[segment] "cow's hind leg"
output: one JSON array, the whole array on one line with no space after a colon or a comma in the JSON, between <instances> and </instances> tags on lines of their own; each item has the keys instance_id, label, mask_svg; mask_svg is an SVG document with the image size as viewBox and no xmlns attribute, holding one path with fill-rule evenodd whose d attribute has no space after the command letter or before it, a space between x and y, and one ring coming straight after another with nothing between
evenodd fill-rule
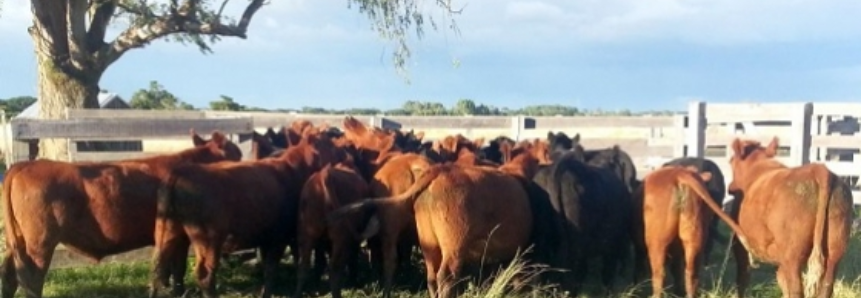
<instances>
[{"instance_id":1,"label":"cow's hind leg","mask_svg":"<svg viewBox=\"0 0 861 298\"><path fill-rule=\"evenodd\" d=\"M329 262L329 279L332 298L341 298L341 291L343 284L343 276L345 275L348 261L351 256L349 254L353 251L353 247L358 246L358 243L345 235L341 237L335 237L332 242L331 248L331 254Z\"/></svg>"},{"instance_id":2,"label":"cow's hind leg","mask_svg":"<svg viewBox=\"0 0 861 298\"><path fill-rule=\"evenodd\" d=\"M297 270L296 287L294 297L302 297L302 293L305 285L307 284L309 272L310 271L312 251L316 242L316 237L309 235L302 234L300 236L298 249L299 257L297 260Z\"/></svg>"},{"instance_id":3,"label":"cow's hind leg","mask_svg":"<svg viewBox=\"0 0 861 298\"><path fill-rule=\"evenodd\" d=\"M777 273L777 279L783 293L783 298L804 298L803 284L801 276L801 267L798 261L792 261L786 262L786 261L778 266Z\"/></svg>"},{"instance_id":4,"label":"cow's hind leg","mask_svg":"<svg viewBox=\"0 0 861 298\"><path fill-rule=\"evenodd\" d=\"M458 296L460 291L459 290L461 282L462 272L462 262L457 256L442 254L442 262L437 274L438 292L437 298L454 298Z\"/></svg>"},{"instance_id":5,"label":"cow's hind leg","mask_svg":"<svg viewBox=\"0 0 861 298\"><path fill-rule=\"evenodd\" d=\"M261 254L263 258L263 264L264 282L261 294L261 298L270 298L272 295L272 291L275 283L275 279L279 264L284 255L284 252L286 248L286 244L269 244L260 247Z\"/></svg>"},{"instance_id":6,"label":"cow's hind leg","mask_svg":"<svg viewBox=\"0 0 861 298\"><path fill-rule=\"evenodd\" d=\"M648 244L648 248L649 261L651 269L652 289L652 297L658 298L662 297L664 287L665 267L665 263L667 256L667 249L668 243L658 241L654 241Z\"/></svg>"},{"instance_id":7,"label":"cow's hind leg","mask_svg":"<svg viewBox=\"0 0 861 298\"><path fill-rule=\"evenodd\" d=\"M216 285L216 272L218 268L221 254L221 249L223 241L216 241L211 238L200 238L192 241L196 258L194 275L199 287L202 292L204 298L217 298Z\"/></svg>"},{"instance_id":8,"label":"cow's hind leg","mask_svg":"<svg viewBox=\"0 0 861 298\"><path fill-rule=\"evenodd\" d=\"M11 250L5 253L3 258L1 271L2 269L2 298L13 298L14 295L18 287L18 282L16 274L14 257Z\"/></svg>"},{"instance_id":9,"label":"cow's hind leg","mask_svg":"<svg viewBox=\"0 0 861 298\"><path fill-rule=\"evenodd\" d=\"M749 256L747 251L740 242L738 238L734 236L732 240L732 249L736 263L736 275L737 297L740 298L745 298L746 290L749 285L750 279L750 269Z\"/></svg>"},{"instance_id":10,"label":"cow's hind leg","mask_svg":"<svg viewBox=\"0 0 861 298\"><path fill-rule=\"evenodd\" d=\"M615 252L607 253L603 254L602 259L602 269L603 295L609 296L613 289L616 275L619 273L619 260L625 256L622 255L624 252L623 248L614 248Z\"/></svg>"},{"instance_id":11,"label":"cow's hind leg","mask_svg":"<svg viewBox=\"0 0 861 298\"><path fill-rule=\"evenodd\" d=\"M51 262L54 251L53 249L45 249L41 250L28 250L27 253L19 251L14 252L16 256L15 261L15 270L20 287L24 292L26 298L41 298L47 272Z\"/></svg>"},{"instance_id":12,"label":"cow's hind leg","mask_svg":"<svg viewBox=\"0 0 861 298\"><path fill-rule=\"evenodd\" d=\"M425 260L427 285L429 292L429 296L432 298L437 298L439 286L438 274L441 270L442 262L442 255L439 248L431 245L422 245L422 250Z\"/></svg>"},{"instance_id":13,"label":"cow's hind leg","mask_svg":"<svg viewBox=\"0 0 861 298\"><path fill-rule=\"evenodd\" d=\"M820 282L817 293L818 293L817 298L831 298L833 294L834 283L835 281L835 276L838 266L840 259L839 257L829 256L822 281Z\"/></svg>"},{"instance_id":14,"label":"cow's hind leg","mask_svg":"<svg viewBox=\"0 0 861 298\"><path fill-rule=\"evenodd\" d=\"M188 264L188 256L190 244L188 237L184 236L177 240L179 242L178 247L182 247L176 251L172 261L171 268L172 287L171 292L174 297L182 297L185 293L185 283L184 279Z\"/></svg>"},{"instance_id":15,"label":"cow's hind leg","mask_svg":"<svg viewBox=\"0 0 861 298\"><path fill-rule=\"evenodd\" d=\"M700 268L704 258L702 244L701 240L695 239L683 239L684 247L684 256L685 262L684 266L685 276L685 289L687 298L693 298L698 296L699 276L698 268Z\"/></svg>"},{"instance_id":16,"label":"cow's hind leg","mask_svg":"<svg viewBox=\"0 0 861 298\"><path fill-rule=\"evenodd\" d=\"M158 297L160 290L171 286L170 279L173 278L172 296L181 296L184 291L183 279L185 274L187 258L189 246L189 239L183 234L176 233L177 229L181 230L183 228L170 222L165 222L160 220L156 222L156 232L155 246L153 252L152 277L149 292L149 297L152 298ZM163 229L165 225L171 226L171 228Z\"/></svg>"}]
</instances>

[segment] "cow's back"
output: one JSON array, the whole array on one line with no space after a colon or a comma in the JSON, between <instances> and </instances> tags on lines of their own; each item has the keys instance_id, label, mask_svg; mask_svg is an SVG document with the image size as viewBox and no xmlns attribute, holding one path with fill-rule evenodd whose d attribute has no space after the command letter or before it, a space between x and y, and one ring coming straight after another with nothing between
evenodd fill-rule
<instances>
[{"instance_id":1,"label":"cow's back","mask_svg":"<svg viewBox=\"0 0 861 298\"><path fill-rule=\"evenodd\" d=\"M480 261L484 256L489 261L498 261L513 257L518 249L525 249L529 242L532 231L532 215L526 191L515 178L495 170L478 167L449 166L453 169L446 172L435 179L419 197L415 204L417 226L422 239L432 233L443 251L455 252L472 261Z\"/></svg>"},{"instance_id":2,"label":"cow's back","mask_svg":"<svg viewBox=\"0 0 861 298\"><path fill-rule=\"evenodd\" d=\"M15 168L10 187L16 191L11 200L22 229L45 229L69 248L91 258L100 259L105 256L123 252L152 244L152 225L155 215L155 192L161 180L154 172L153 166L135 163L115 164L82 163L76 164L47 160L34 160Z\"/></svg>"},{"instance_id":3,"label":"cow's back","mask_svg":"<svg viewBox=\"0 0 861 298\"><path fill-rule=\"evenodd\" d=\"M723 174L718 165L711 160L706 158L688 157L684 157L682 158L678 158L665 163L663 166L671 166L675 165L682 166L692 166L697 168L700 173L707 172L711 173L711 180L706 181L705 185L710 195L716 203L723 204L726 192L726 186Z\"/></svg>"}]
</instances>

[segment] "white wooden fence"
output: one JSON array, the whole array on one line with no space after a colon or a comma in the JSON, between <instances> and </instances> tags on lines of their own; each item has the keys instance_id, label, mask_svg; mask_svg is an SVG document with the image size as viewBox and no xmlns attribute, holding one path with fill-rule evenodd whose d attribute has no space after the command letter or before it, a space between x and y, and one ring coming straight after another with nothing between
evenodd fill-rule
<instances>
[{"instance_id":1,"label":"white wooden fence","mask_svg":"<svg viewBox=\"0 0 861 298\"><path fill-rule=\"evenodd\" d=\"M858 153L861 148L857 117L861 116L861 104L805 103L734 104L691 102L686 115L633 117L583 117L475 116L359 116L370 125L425 131L427 138L432 139L447 135L459 133L472 138L479 137L492 138L503 134L515 139L544 138L548 131L563 131L569 134L580 133L586 148L601 148L618 144L634 158L641 176L666 161L676 157L697 156L713 159L720 166L727 181L731 181L732 173L728 166L729 145L735 137L754 139L766 142L777 135L783 150L779 159L791 167L815 161L825 163L832 171L856 184L861 173L861 158ZM69 110L64 120L12 120L13 151L6 158L12 162L28 158L27 143L39 138L65 138L73 141L161 139L186 139L191 127L203 135L217 129L231 135L236 142L237 136L268 127L286 125L298 119L306 119L316 124L326 123L339 127L345 115L309 115L285 113L193 111ZM145 156L161 152L71 152L71 160L110 160ZM861 203L861 191L853 192L857 203Z\"/></svg>"}]
</instances>

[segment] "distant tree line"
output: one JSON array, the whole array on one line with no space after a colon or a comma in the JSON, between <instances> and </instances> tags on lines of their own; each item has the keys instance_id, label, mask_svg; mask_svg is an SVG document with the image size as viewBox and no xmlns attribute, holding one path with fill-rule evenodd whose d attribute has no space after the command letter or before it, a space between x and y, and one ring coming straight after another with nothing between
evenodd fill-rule
<instances>
[{"instance_id":1,"label":"distant tree line","mask_svg":"<svg viewBox=\"0 0 861 298\"><path fill-rule=\"evenodd\" d=\"M473 115L478 116L499 116L516 115L539 116L599 116L614 115L618 116L655 115L671 115L683 112L669 110L657 111L633 112L627 109L617 110L604 110L600 109L590 110L560 104L546 105L532 105L517 109L513 109L477 103L471 99L459 99L452 107L447 107L440 102L408 100L399 108L386 110L372 108L327 109L318 107L303 107L299 109L267 109L242 105L232 97L225 95L221 95L218 99L209 102L208 110L231 111L292 112L314 114L359 115L428 116L450 115L455 116ZM147 88L140 89L132 94L129 103L133 109L184 110L196 110L194 106L181 100L156 81L152 81ZM35 101L34 97L24 96L0 100L0 104L7 110L7 115L16 114Z\"/></svg>"}]
</instances>

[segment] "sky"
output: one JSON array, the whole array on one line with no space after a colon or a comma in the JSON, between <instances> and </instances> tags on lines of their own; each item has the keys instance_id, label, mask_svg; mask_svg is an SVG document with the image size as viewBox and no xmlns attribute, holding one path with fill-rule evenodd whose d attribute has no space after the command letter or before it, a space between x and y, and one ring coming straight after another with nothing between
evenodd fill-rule
<instances>
[{"instance_id":1,"label":"sky","mask_svg":"<svg viewBox=\"0 0 861 298\"><path fill-rule=\"evenodd\" d=\"M451 0L454 7L463 7L462 14L453 16L460 34L447 29L448 19L427 0L422 0L424 10L442 24L437 31L428 28L424 39L411 41L413 57L408 63L410 84L397 74L389 56L394 45L374 34L366 17L344 0L277 0L262 8L253 20L247 39L226 38L212 47L216 53L203 56L195 47L161 41L130 52L107 70L99 86L127 98L154 79L184 101L201 108L224 93L244 105L268 108L399 108L405 100L436 101L450 106L460 98L470 98L476 102L513 108L537 104L563 104L589 109L684 110L693 99L711 102L841 102L861 100L861 17L861 1L851 0L493 0ZM36 94L36 75L32 43L25 29L31 24L29 1L4 1L0 17L0 98ZM240 14L246 1L232 1L225 13ZM121 22L111 29L114 35L123 29Z\"/></svg>"}]
</instances>

